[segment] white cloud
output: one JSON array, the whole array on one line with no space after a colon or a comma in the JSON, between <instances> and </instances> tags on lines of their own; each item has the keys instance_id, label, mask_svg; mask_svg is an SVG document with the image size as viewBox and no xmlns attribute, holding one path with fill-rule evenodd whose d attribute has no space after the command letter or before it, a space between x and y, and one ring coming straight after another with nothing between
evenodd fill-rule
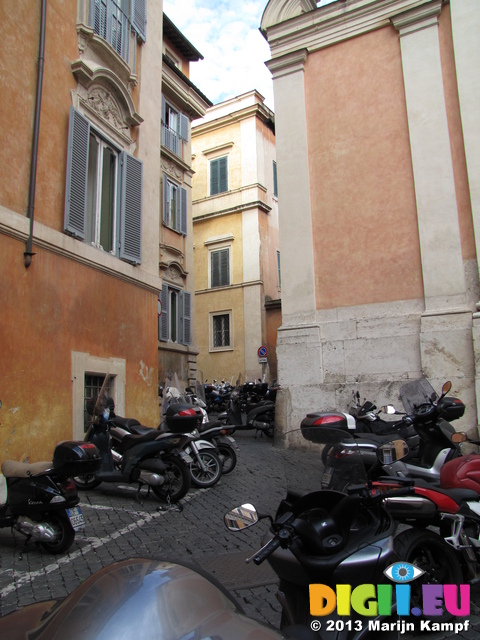
<instances>
[{"instance_id":1,"label":"white cloud","mask_svg":"<svg viewBox=\"0 0 480 640\"><path fill-rule=\"evenodd\" d=\"M234 0L164 0L163 9L166 14L205 59L190 64L190 79L214 104L254 89L258 90L265 98L266 105L273 109L273 85L271 75L264 62L271 58L268 44L259 31L261 18L268 0L248 0L242 4Z\"/></svg>"}]
</instances>

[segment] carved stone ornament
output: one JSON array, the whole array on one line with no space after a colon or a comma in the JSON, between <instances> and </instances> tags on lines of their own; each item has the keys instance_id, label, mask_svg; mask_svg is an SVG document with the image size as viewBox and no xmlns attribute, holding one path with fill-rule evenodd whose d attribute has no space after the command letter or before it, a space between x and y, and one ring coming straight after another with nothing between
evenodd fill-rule
<instances>
[{"instance_id":1,"label":"carved stone ornament","mask_svg":"<svg viewBox=\"0 0 480 640\"><path fill-rule=\"evenodd\" d=\"M162 159L162 168L164 172L174 178L178 182L183 182L183 170L178 167L175 163L170 161L166 159Z\"/></svg>"},{"instance_id":2,"label":"carved stone ornament","mask_svg":"<svg viewBox=\"0 0 480 640\"><path fill-rule=\"evenodd\" d=\"M165 278L171 282L177 282L182 281L182 275L179 269L176 265L171 264L166 270L164 276Z\"/></svg>"},{"instance_id":3,"label":"carved stone ornament","mask_svg":"<svg viewBox=\"0 0 480 640\"><path fill-rule=\"evenodd\" d=\"M109 92L103 88L98 86L91 89L88 94L88 100L91 108L98 113L98 115L118 129L125 128L125 122L120 108Z\"/></svg>"}]
</instances>

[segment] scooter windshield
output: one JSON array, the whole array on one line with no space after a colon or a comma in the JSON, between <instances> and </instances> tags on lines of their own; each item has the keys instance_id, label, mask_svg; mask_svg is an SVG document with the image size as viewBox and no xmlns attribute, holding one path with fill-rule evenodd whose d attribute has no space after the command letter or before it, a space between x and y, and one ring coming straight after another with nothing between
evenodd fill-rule
<instances>
[{"instance_id":1,"label":"scooter windshield","mask_svg":"<svg viewBox=\"0 0 480 640\"><path fill-rule=\"evenodd\" d=\"M287 483L288 491L294 493L303 494L326 489L347 493L350 487L367 484L367 475L362 457L354 439L349 432L334 428L313 426L290 432L287 436L292 448L284 449L279 452L283 460Z\"/></svg>"},{"instance_id":2,"label":"scooter windshield","mask_svg":"<svg viewBox=\"0 0 480 640\"><path fill-rule=\"evenodd\" d=\"M285 636L245 616L225 589L195 569L171 562L134 558L110 565L94 574L64 600L51 608L27 607L0 620L0 633L3 638L35 637L39 640L86 640L130 640L135 637L150 640L237 640L252 638L260 640L274 640Z\"/></svg>"},{"instance_id":3,"label":"scooter windshield","mask_svg":"<svg viewBox=\"0 0 480 640\"><path fill-rule=\"evenodd\" d=\"M405 411L409 416L415 412L415 408L422 404L429 404L434 400L438 399L438 396L431 384L425 379L421 379L412 381L402 386L399 393Z\"/></svg>"}]
</instances>

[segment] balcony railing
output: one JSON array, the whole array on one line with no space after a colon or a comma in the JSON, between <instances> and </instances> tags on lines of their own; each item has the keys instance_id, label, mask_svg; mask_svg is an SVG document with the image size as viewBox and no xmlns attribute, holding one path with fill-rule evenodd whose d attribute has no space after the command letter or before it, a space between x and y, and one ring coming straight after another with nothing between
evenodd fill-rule
<instances>
[{"instance_id":1,"label":"balcony railing","mask_svg":"<svg viewBox=\"0 0 480 640\"><path fill-rule=\"evenodd\" d=\"M121 9L115 0L91 0L91 20L95 33L106 40L124 60L128 62L129 58L130 34L131 27L129 18Z\"/></svg>"}]
</instances>

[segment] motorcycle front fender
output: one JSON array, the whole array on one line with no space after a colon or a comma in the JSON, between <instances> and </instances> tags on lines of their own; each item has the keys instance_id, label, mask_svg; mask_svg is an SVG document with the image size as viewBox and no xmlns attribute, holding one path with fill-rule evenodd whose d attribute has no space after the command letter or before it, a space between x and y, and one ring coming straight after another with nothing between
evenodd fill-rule
<instances>
[{"instance_id":1,"label":"motorcycle front fender","mask_svg":"<svg viewBox=\"0 0 480 640\"><path fill-rule=\"evenodd\" d=\"M194 442L198 450L207 449L216 449L216 446L212 443L208 441L204 440L198 440Z\"/></svg>"}]
</instances>

